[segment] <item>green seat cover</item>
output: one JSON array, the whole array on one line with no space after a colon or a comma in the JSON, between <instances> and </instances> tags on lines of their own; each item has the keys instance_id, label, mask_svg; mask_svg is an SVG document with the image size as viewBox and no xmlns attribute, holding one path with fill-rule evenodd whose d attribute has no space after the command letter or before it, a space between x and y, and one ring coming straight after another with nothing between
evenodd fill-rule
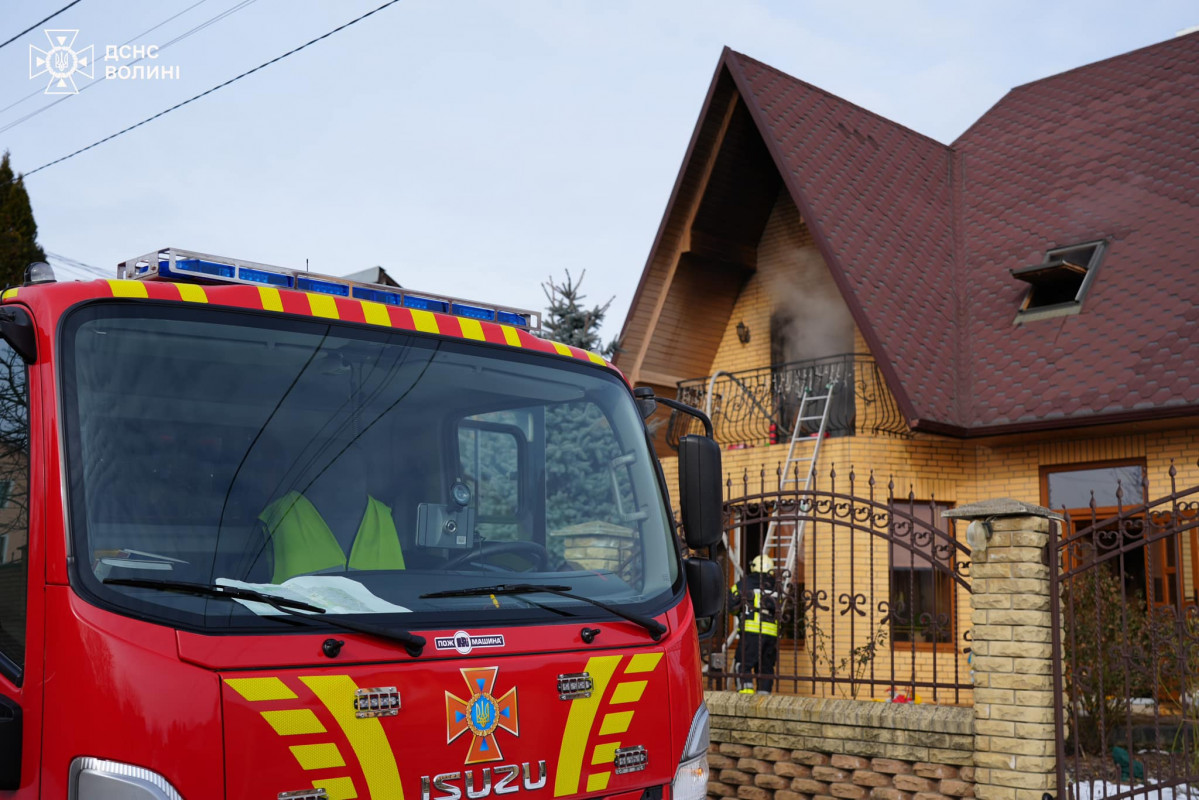
<instances>
[{"instance_id":1,"label":"green seat cover","mask_svg":"<svg viewBox=\"0 0 1199 800\"><path fill-rule=\"evenodd\" d=\"M405 570L405 562L392 514L391 508L373 497L368 496L367 506L361 523L353 543L349 559L349 568L361 570Z\"/></svg>"},{"instance_id":2,"label":"green seat cover","mask_svg":"<svg viewBox=\"0 0 1199 800\"><path fill-rule=\"evenodd\" d=\"M338 567L345 568L346 557L336 538L312 503L300 493L293 490L268 505L259 516L273 545L274 565L273 583L279 584L294 576Z\"/></svg>"},{"instance_id":3,"label":"green seat cover","mask_svg":"<svg viewBox=\"0 0 1199 800\"><path fill-rule=\"evenodd\" d=\"M273 548L274 568L272 582L278 584L299 575L347 567L347 559L337 539L314 505L300 493L293 490L268 505L259 516L265 527ZM390 507L368 495L366 508L354 541L348 563L351 569L368 570L405 569L405 562Z\"/></svg>"}]
</instances>

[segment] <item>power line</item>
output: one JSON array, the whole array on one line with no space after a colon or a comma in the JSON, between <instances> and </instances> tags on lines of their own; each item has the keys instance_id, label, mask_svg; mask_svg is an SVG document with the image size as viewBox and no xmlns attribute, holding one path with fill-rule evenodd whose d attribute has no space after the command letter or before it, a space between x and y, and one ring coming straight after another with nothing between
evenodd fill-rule
<instances>
[{"instance_id":1,"label":"power line","mask_svg":"<svg viewBox=\"0 0 1199 800\"><path fill-rule=\"evenodd\" d=\"M47 250L42 250L48 257L78 268L99 272L105 272L102 268L59 254L51 252Z\"/></svg>"},{"instance_id":2,"label":"power line","mask_svg":"<svg viewBox=\"0 0 1199 800\"><path fill-rule=\"evenodd\" d=\"M69 9L80 2L82 0L74 0L65 6L56 11L45 18L0 44L0 48L7 46L21 37Z\"/></svg>"},{"instance_id":3,"label":"power line","mask_svg":"<svg viewBox=\"0 0 1199 800\"><path fill-rule=\"evenodd\" d=\"M258 0L241 0L241 2L172 39L157 48L159 52L199 32L257 1ZM64 102L98 85L102 85L106 81L97 81L83 85L76 94L68 94L9 123L0 128L0 134L4 133ZM160 23L125 41L121 46L126 45L161 27L181 15L208 0L199 0L196 3ZM44 92L35 89L32 93L0 110L0 113ZM133 66L149 56L143 56L123 66Z\"/></svg>"},{"instance_id":4,"label":"power line","mask_svg":"<svg viewBox=\"0 0 1199 800\"><path fill-rule=\"evenodd\" d=\"M42 165L24 175L28 177L50 167L67 160L142 126L180 108L215 92L315 44L399 2L401 0L389 0L389 1L362 15L353 19L330 31L247 71L141 121L69 154Z\"/></svg>"}]
</instances>

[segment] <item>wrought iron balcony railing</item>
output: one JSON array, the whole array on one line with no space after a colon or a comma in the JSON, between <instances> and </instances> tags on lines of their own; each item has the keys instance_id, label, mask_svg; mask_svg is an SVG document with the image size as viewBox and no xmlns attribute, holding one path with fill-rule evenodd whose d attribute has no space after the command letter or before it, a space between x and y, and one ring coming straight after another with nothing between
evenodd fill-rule
<instances>
[{"instance_id":1,"label":"wrought iron balcony railing","mask_svg":"<svg viewBox=\"0 0 1199 800\"><path fill-rule=\"evenodd\" d=\"M909 436L910 432L873 359L866 355L847 354L735 372L719 372L712 376L679 382L677 399L698 408L710 410L717 442L725 446L785 443L791 438L805 387L811 395L823 395L830 386L833 392L826 431L828 436L872 435ZM676 449L680 435L702 432L699 424L690 417L674 413L669 420L667 442ZM814 435L819 427L816 422L804 422L800 435ZM810 407L805 415L822 414L823 406Z\"/></svg>"}]
</instances>

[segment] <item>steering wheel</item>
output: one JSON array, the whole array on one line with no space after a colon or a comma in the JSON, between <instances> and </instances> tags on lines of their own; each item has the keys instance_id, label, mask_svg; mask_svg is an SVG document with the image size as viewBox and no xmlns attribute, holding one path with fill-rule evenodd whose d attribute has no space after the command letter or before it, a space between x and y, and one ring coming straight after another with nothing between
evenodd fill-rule
<instances>
[{"instance_id":1,"label":"steering wheel","mask_svg":"<svg viewBox=\"0 0 1199 800\"><path fill-rule=\"evenodd\" d=\"M519 553L530 561L537 571L546 571L549 561L549 553L543 545L532 541L491 541L480 543L479 547L466 552L452 558L441 567L445 569L452 569L461 565L481 561L488 557L506 553Z\"/></svg>"}]
</instances>

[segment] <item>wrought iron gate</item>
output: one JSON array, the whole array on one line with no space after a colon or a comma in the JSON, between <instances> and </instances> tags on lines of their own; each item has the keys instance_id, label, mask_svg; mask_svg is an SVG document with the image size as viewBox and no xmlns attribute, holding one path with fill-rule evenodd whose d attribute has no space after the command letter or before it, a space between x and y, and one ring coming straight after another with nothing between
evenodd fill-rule
<instances>
[{"instance_id":1,"label":"wrought iron gate","mask_svg":"<svg viewBox=\"0 0 1199 800\"><path fill-rule=\"evenodd\" d=\"M1053 677L1059 798L1119 800L1136 796L1174 798L1192 784L1190 792L1199 792L1199 658L1199 549L1195 546L1199 520L1199 486L1178 491L1175 470L1170 467L1171 493L1151 502L1125 504L1125 498L1147 498L1147 484L1118 488L1115 514L1097 512L1093 504L1088 518L1068 517L1062 533L1054 525L1049 546L1050 596L1054 658Z\"/></svg>"}]
</instances>

